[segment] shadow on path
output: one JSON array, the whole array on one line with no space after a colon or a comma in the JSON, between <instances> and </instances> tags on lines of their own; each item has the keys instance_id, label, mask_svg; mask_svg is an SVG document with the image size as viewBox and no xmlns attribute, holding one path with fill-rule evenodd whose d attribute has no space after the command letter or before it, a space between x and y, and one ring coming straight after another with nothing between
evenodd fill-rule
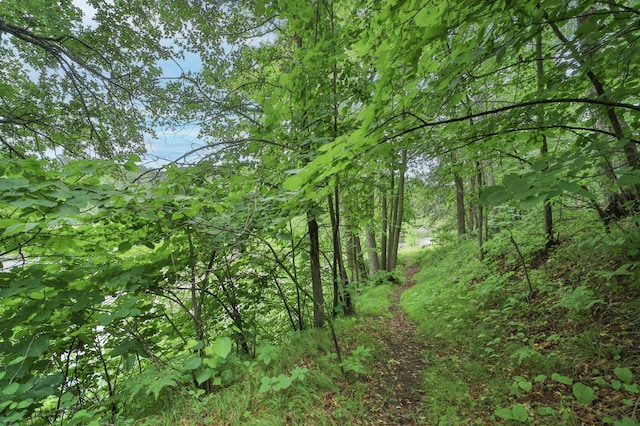
<instances>
[{"instance_id":1,"label":"shadow on path","mask_svg":"<svg viewBox=\"0 0 640 426\"><path fill-rule=\"evenodd\" d=\"M391 317L379 317L371 326L377 328L373 333L384 342L383 353L377 357L381 360L370 378L373 386L368 404L372 417L376 420L371 424L390 425L416 425L423 424L425 418L421 414L423 392L422 387L422 380L425 361L422 354L425 348L424 342L420 340L416 334L416 325L412 323L399 305L400 296L404 290L414 285L413 275L418 271L419 267L406 268L405 275L405 284L395 289L390 310Z\"/></svg>"}]
</instances>

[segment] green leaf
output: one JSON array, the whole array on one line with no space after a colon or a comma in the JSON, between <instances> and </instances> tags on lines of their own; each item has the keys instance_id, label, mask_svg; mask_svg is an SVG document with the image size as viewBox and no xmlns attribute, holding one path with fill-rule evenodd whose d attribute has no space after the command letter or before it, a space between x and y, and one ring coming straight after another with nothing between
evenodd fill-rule
<instances>
[{"instance_id":1,"label":"green leaf","mask_svg":"<svg viewBox=\"0 0 640 426\"><path fill-rule=\"evenodd\" d=\"M24 188L29 188L30 184L29 180L24 178L0 178L0 191L7 191Z\"/></svg>"},{"instance_id":2,"label":"green leaf","mask_svg":"<svg viewBox=\"0 0 640 426\"><path fill-rule=\"evenodd\" d=\"M532 388L532 383L529 381L519 381L518 384L519 387L525 391L529 392Z\"/></svg>"},{"instance_id":3,"label":"green leaf","mask_svg":"<svg viewBox=\"0 0 640 426\"><path fill-rule=\"evenodd\" d=\"M572 387L574 395L578 401L582 404L587 404L594 399L594 393L591 387L587 386L580 382L575 382Z\"/></svg>"},{"instance_id":4,"label":"green leaf","mask_svg":"<svg viewBox=\"0 0 640 426\"><path fill-rule=\"evenodd\" d=\"M49 346L49 335L44 335L39 337L29 345L26 356L33 357L37 357L44 353Z\"/></svg>"},{"instance_id":5,"label":"green leaf","mask_svg":"<svg viewBox=\"0 0 640 426\"><path fill-rule=\"evenodd\" d=\"M561 190L585 197L586 198L597 202L597 198L594 194L587 190L582 186L574 182L560 181L557 185Z\"/></svg>"},{"instance_id":6,"label":"green leaf","mask_svg":"<svg viewBox=\"0 0 640 426\"><path fill-rule=\"evenodd\" d=\"M194 370L198 368L202 364L202 360L200 356L196 356L189 358L184 364L184 369L187 370Z\"/></svg>"},{"instance_id":7,"label":"green leaf","mask_svg":"<svg viewBox=\"0 0 640 426\"><path fill-rule=\"evenodd\" d=\"M571 385L573 382L571 378L561 375L557 373L553 373L551 377L554 380L566 385Z\"/></svg>"},{"instance_id":8,"label":"green leaf","mask_svg":"<svg viewBox=\"0 0 640 426\"><path fill-rule=\"evenodd\" d=\"M220 337L214 341L211 347L214 353L222 358L226 358L231 351L232 347L232 342L230 338L226 337Z\"/></svg>"},{"instance_id":9,"label":"green leaf","mask_svg":"<svg viewBox=\"0 0 640 426\"><path fill-rule=\"evenodd\" d=\"M136 172L137 170L137 165L133 162L129 162L131 161L124 163L124 167L127 171L132 172Z\"/></svg>"},{"instance_id":10,"label":"green leaf","mask_svg":"<svg viewBox=\"0 0 640 426\"><path fill-rule=\"evenodd\" d=\"M193 339L189 339L187 342L186 348L189 350L201 350L204 345L205 344L201 341L200 341Z\"/></svg>"},{"instance_id":11,"label":"green leaf","mask_svg":"<svg viewBox=\"0 0 640 426\"><path fill-rule=\"evenodd\" d=\"M494 414L499 417L506 420L512 420L514 419L512 411L512 408L508 407L510 408L501 408L496 410Z\"/></svg>"},{"instance_id":12,"label":"green leaf","mask_svg":"<svg viewBox=\"0 0 640 426\"><path fill-rule=\"evenodd\" d=\"M283 184L283 188L288 191L296 191L302 189L306 183L310 181L311 173L307 170L296 170L291 172L294 173L285 180Z\"/></svg>"},{"instance_id":13,"label":"green leaf","mask_svg":"<svg viewBox=\"0 0 640 426\"><path fill-rule=\"evenodd\" d=\"M628 417L624 417L622 420L618 421L614 421L614 426L639 426L640 424L634 420Z\"/></svg>"},{"instance_id":14,"label":"green leaf","mask_svg":"<svg viewBox=\"0 0 640 426\"><path fill-rule=\"evenodd\" d=\"M618 367L614 369L614 373L622 382L626 382L627 383L631 382L633 375L630 369L628 368Z\"/></svg>"},{"instance_id":15,"label":"green leaf","mask_svg":"<svg viewBox=\"0 0 640 426\"><path fill-rule=\"evenodd\" d=\"M261 381L261 385L259 389L259 393L264 393L270 390L271 388L271 378L267 377L262 377Z\"/></svg>"},{"instance_id":16,"label":"green leaf","mask_svg":"<svg viewBox=\"0 0 640 426\"><path fill-rule=\"evenodd\" d=\"M525 407L521 404L517 404L512 407L512 411L513 419L522 422L526 422L528 418L528 414Z\"/></svg>"},{"instance_id":17,"label":"green leaf","mask_svg":"<svg viewBox=\"0 0 640 426\"><path fill-rule=\"evenodd\" d=\"M15 394L19 387L19 384L15 382L14 382L3 388L2 393L5 395L10 395Z\"/></svg>"},{"instance_id":18,"label":"green leaf","mask_svg":"<svg viewBox=\"0 0 640 426\"><path fill-rule=\"evenodd\" d=\"M277 381L274 383L273 388L276 391L283 389L286 389L290 387L293 381L294 380L290 377L283 374L281 374L277 377Z\"/></svg>"},{"instance_id":19,"label":"green leaf","mask_svg":"<svg viewBox=\"0 0 640 426\"><path fill-rule=\"evenodd\" d=\"M500 185L486 187L482 192L480 196L480 202L485 205L499 205L507 201L511 198L511 194L507 192L504 186Z\"/></svg>"},{"instance_id":20,"label":"green leaf","mask_svg":"<svg viewBox=\"0 0 640 426\"><path fill-rule=\"evenodd\" d=\"M209 368L204 368L195 373L195 377L198 384L201 384L210 379L214 373L214 370L213 370Z\"/></svg>"},{"instance_id":21,"label":"green leaf","mask_svg":"<svg viewBox=\"0 0 640 426\"><path fill-rule=\"evenodd\" d=\"M276 237L277 239L285 241L293 241L293 237L292 237L291 233L285 232L281 232L276 235Z\"/></svg>"}]
</instances>

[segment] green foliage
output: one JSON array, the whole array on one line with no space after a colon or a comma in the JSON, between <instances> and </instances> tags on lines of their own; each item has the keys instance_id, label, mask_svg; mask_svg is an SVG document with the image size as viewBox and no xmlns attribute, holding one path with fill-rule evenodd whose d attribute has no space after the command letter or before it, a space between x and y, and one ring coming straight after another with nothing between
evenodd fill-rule
<instances>
[{"instance_id":1,"label":"green foliage","mask_svg":"<svg viewBox=\"0 0 640 426\"><path fill-rule=\"evenodd\" d=\"M373 278L370 279L370 281L374 286L387 285L387 284L402 285L404 282L404 276L401 271L397 270L389 271L385 271L381 270L377 271Z\"/></svg>"},{"instance_id":2,"label":"green foliage","mask_svg":"<svg viewBox=\"0 0 640 426\"><path fill-rule=\"evenodd\" d=\"M587 386L580 382L575 382L572 387L573 393L577 400L582 404L587 404L595 398L593 389L591 387Z\"/></svg>"},{"instance_id":3,"label":"green foliage","mask_svg":"<svg viewBox=\"0 0 640 426\"><path fill-rule=\"evenodd\" d=\"M387 314L391 305L391 297L395 289L395 286L391 284L380 284L373 287L364 287L361 293L356 298L356 303L358 314L362 316L370 316Z\"/></svg>"},{"instance_id":4,"label":"green foliage","mask_svg":"<svg viewBox=\"0 0 640 426\"><path fill-rule=\"evenodd\" d=\"M561 299L553 306L558 307L566 308L570 315L575 316L581 316L590 311L595 304L605 304L604 300L597 298L592 290L584 286L578 286L571 291L563 295Z\"/></svg>"},{"instance_id":5,"label":"green foliage","mask_svg":"<svg viewBox=\"0 0 640 426\"><path fill-rule=\"evenodd\" d=\"M345 369L343 370L353 372L358 375L362 375L367 373L365 365L368 360L372 354L370 348L366 348L362 344L355 349L352 350L350 355L342 361L341 366Z\"/></svg>"},{"instance_id":6,"label":"green foliage","mask_svg":"<svg viewBox=\"0 0 640 426\"><path fill-rule=\"evenodd\" d=\"M503 419L508 420L515 420L522 423L526 423L529 417L526 408L521 404L515 404L514 406L507 408L500 408L495 411L495 415Z\"/></svg>"},{"instance_id":7,"label":"green foliage","mask_svg":"<svg viewBox=\"0 0 640 426\"><path fill-rule=\"evenodd\" d=\"M336 391L337 367L326 335L309 331L314 308L307 284L311 279L306 222L309 213L322 225L320 282L331 283L337 265L325 199L331 194L340 229L359 235L366 229L381 230L381 194L393 206L402 153L409 153L413 191L429 193L392 207L391 218L405 208L433 219L437 242L457 245L415 253L416 263L426 263L415 287L402 294L402 305L430 338L449 352L432 351L433 365L425 374L433 390L428 422L463 423L471 400L487 413L518 422L536 421L547 406L505 401L499 394L477 399L481 388L502 389L510 383L523 398L544 381L528 380L527 369L553 375L547 385L561 391L566 408L556 410L553 419L570 423L580 404L598 405L605 385L632 399L638 388L630 365L596 379L577 374L581 362L623 362L628 318L637 318L639 234L636 191L640 178L633 130L638 128L639 40L628 35L637 22L637 0L623 6L606 2L370 2L211 2L194 7L188 2L91 2L91 17L72 2L4 0L0 15L0 143L0 423L88 424L130 422L126 417L149 412L180 394L217 406L216 413L238 423L266 413L259 421L336 423L307 409L325 405L305 387ZM140 152L153 131L198 122L200 148L158 171L145 170ZM385 314L395 284L403 284L401 271L379 273L358 295L364 315ZM358 341L340 367L359 375L369 371L370 347ZM455 180L462 181L468 236L454 233ZM536 288L529 294L524 287L524 270L511 242L516 240ZM474 241L480 206L489 217L481 248ZM556 219L553 235L544 235L542 205L551 206ZM182 68L175 76L167 70L181 57L196 57L197 69ZM334 409L342 421L361 417L362 409ZM618 312L614 321L590 321L603 313ZM476 388L458 379L458 372L483 385ZM406 240L415 243L414 229L407 230ZM214 399L229 388L231 397ZM572 334L558 324L576 326ZM111 160L78 160L97 156ZM235 414L232 399L241 401Z\"/></svg>"},{"instance_id":8,"label":"green foliage","mask_svg":"<svg viewBox=\"0 0 640 426\"><path fill-rule=\"evenodd\" d=\"M275 377L263 377L261 380L261 385L259 391L261 394L272 390L276 392L288 388L296 381L304 382L307 374L309 370L306 368L296 367L288 374L290 375L282 374Z\"/></svg>"}]
</instances>

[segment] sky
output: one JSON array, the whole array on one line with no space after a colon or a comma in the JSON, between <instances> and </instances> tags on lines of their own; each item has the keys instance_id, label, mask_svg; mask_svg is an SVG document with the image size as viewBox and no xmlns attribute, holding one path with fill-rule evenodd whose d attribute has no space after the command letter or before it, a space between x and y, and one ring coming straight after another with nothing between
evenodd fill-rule
<instances>
[{"instance_id":1,"label":"sky","mask_svg":"<svg viewBox=\"0 0 640 426\"><path fill-rule=\"evenodd\" d=\"M142 164L148 167L158 167L166 164L174 160L197 147L204 145L204 142L198 139L199 128L194 125L186 125L179 129L170 129L156 128L157 134L155 138L151 135L145 135L145 142L147 154L142 157ZM169 61L163 61L159 64L163 70L163 77L178 77L182 72L193 71L197 71L201 69L201 62L199 57L194 54L186 54L184 59L177 62ZM73 4L83 11L83 25L91 27L94 23L95 9L85 0L73 0Z\"/></svg>"}]
</instances>

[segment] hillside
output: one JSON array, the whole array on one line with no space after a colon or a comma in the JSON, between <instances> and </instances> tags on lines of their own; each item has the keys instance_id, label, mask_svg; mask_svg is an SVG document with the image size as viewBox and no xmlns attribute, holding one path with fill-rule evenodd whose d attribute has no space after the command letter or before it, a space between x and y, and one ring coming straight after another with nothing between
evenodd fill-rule
<instances>
[{"instance_id":1,"label":"hillside","mask_svg":"<svg viewBox=\"0 0 640 426\"><path fill-rule=\"evenodd\" d=\"M189 399L165 413L139 420L136 424L163 424L224 425L228 424L409 425L500 424L638 425L640 366L639 326L640 303L638 282L627 276L605 280L597 267L609 267L616 259L612 252L576 250L576 243L568 240L555 247L546 259L532 259L528 272L534 279L534 295L529 294L522 268L510 258L508 246L496 247L489 260L477 261L472 241L405 252L401 259L405 276L394 274L360 289L358 316L334 321L341 348L343 375L328 330L316 330L298 335L278 350L278 363L256 369L237 383L196 403ZM258 390L263 376L274 377L304 368L304 377L285 389L272 388L263 394Z\"/></svg>"}]
</instances>

